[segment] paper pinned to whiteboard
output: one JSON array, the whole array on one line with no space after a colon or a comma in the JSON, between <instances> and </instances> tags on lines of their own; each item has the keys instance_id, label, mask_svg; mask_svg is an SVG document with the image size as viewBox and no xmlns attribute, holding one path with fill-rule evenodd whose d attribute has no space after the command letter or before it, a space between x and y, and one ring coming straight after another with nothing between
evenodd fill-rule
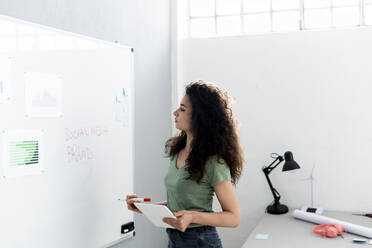
<instances>
[{"instance_id":1,"label":"paper pinned to whiteboard","mask_svg":"<svg viewBox=\"0 0 372 248\"><path fill-rule=\"evenodd\" d=\"M0 56L0 103L5 103L10 101L11 97L11 71L12 61L11 57Z\"/></svg>"},{"instance_id":2,"label":"paper pinned to whiteboard","mask_svg":"<svg viewBox=\"0 0 372 248\"><path fill-rule=\"evenodd\" d=\"M43 149L44 149L42 140L43 134L43 130L2 130L3 140L3 177L16 177L30 175L40 174L44 171L43 166Z\"/></svg>"},{"instance_id":3,"label":"paper pinned to whiteboard","mask_svg":"<svg viewBox=\"0 0 372 248\"><path fill-rule=\"evenodd\" d=\"M34 72L26 72L25 75L26 85L25 89L26 115L28 117L60 117L62 114L62 80L60 76L56 75Z\"/></svg>"},{"instance_id":4,"label":"paper pinned to whiteboard","mask_svg":"<svg viewBox=\"0 0 372 248\"><path fill-rule=\"evenodd\" d=\"M121 122L122 122L123 126L125 127L129 127L130 121L130 96L129 89L125 88L122 88L117 92L115 100L117 105L116 106L115 117L116 121Z\"/></svg>"}]
</instances>

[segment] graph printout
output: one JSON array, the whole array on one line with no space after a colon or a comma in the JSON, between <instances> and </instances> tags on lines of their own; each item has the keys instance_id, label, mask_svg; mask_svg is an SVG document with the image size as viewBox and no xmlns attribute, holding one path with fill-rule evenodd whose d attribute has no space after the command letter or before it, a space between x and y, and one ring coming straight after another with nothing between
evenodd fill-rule
<instances>
[{"instance_id":1,"label":"graph printout","mask_svg":"<svg viewBox=\"0 0 372 248\"><path fill-rule=\"evenodd\" d=\"M116 121L121 122L122 122L123 126L125 127L129 127L130 121L130 98L129 90L124 88L123 88L117 93L116 98L116 103L117 103L115 115L116 117Z\"/></svg>"},{"instance_id":2,"label":"graph printout","mask_svg":"<svg viewBox=\"0 0 372 248\"><path fill-rule=\"evenodd\" d=\"M11 78L11 58L9 57L0 56L0 103L4 103L9 101L10 100Z\"/></svg>"},{"instance_id":3,"label":"graph printout","mask_svg":"<svg viewBox=\"0 0 372 248\"><path fill-rule=\"evenodd\" d=\"M56 75L47 74L34 72L25 73L26 86L25 90L26 94L25 96L26 108L26 115L29 117L56 117L61 116L62 112L62 81L60 76Z\"/></svg>"},{"instance_id":4,"label":"graph printout","mask_svg":"<svg viewBox=\"0 0 372 248\"><path fill-rule=\"evenodd\" d=\"M39 174L43 172L41 155L42 155L42 130L8 130L2 132L3 136L3 171L5 177L13 177L29 175L35 174Z\"/></svg>"}]
</instances>

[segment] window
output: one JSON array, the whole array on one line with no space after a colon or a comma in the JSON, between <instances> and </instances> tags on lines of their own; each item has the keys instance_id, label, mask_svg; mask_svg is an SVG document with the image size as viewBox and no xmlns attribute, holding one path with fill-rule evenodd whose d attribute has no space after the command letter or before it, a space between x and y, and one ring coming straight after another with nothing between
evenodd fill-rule
<instances>
[{"instance_id":1,"label":"window","mask_svg":"<svg viewBox=\"0 0 372 248\"><path fill-rule=\"evenodd\" d=\"M364 18L365 18L364 22L366 22L363 24L368 25L372 25L372 0L364 0L365 4L364 2Z\"/></svg>"},{"instance_id":2,"label":"window","mask_svg":"<svg viewBox=\"0 0 372 248\"><path fill-rule=\"evenodd\" d=\"M280 32L345 27L372 25L372 0L188 0L189 33L189 37L201 37L237 35L257 33Z\"/></svg>"},{"instance_id":3,"label":"window","mask_svg":"<svg viewBox=\"0 0 372 248\"><path fill-rule=\"evenodd\" d=\"M360 25L360 0L304 0L304 19L305 29L323 28L330 27L339 27L356 26Z\"/></svg>"}]
</instances>

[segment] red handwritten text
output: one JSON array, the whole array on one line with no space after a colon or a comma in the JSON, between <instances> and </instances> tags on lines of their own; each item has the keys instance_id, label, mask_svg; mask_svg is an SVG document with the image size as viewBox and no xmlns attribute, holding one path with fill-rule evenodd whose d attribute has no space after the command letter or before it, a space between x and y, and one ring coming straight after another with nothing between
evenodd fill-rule
<instances>
[{"instance_id":1,"label":"red handwritten text","mask_svg":"<svg viewBox=\"0 0 372 248\"><path fill-rule=\"evenodd\" d=\"M75 140L83 137L96 136L103 136L108 134L108 128L104 126L97 126L93 127L84 127L73 129L71 129L65 128L65 140L68 141Z\"/></svg>"},{"instance_id":2,"label":"red handwritten text","mask_svg":"<svg viewBox=\"0 0 372 248\"><path fill-rule=\"evenodd\" d=\"M93 154L91 150L87 147L80 147L79 145L75 144L66 147L67 151L67 158L69 163L74 162L79 162L91 160L93 159Z\"/></svg>"}]
</instances>

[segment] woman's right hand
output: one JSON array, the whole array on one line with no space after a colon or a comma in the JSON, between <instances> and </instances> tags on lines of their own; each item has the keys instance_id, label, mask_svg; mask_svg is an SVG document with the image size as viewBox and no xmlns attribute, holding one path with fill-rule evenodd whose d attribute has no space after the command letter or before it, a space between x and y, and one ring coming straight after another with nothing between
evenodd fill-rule
<instances>
[{"instance_id":1,"label":"woman's right hand","mask_svg":"<svg viewBox=\"0 0 372 248\"><path fill-rule=\"evenodd\" d=\"M127 195L126 197L126 201L128 210L129 210L139 213L143 213L132 203L137 202L139 202L131 199L139 197L136 195Z\"/></svg>"}]
</instances>

